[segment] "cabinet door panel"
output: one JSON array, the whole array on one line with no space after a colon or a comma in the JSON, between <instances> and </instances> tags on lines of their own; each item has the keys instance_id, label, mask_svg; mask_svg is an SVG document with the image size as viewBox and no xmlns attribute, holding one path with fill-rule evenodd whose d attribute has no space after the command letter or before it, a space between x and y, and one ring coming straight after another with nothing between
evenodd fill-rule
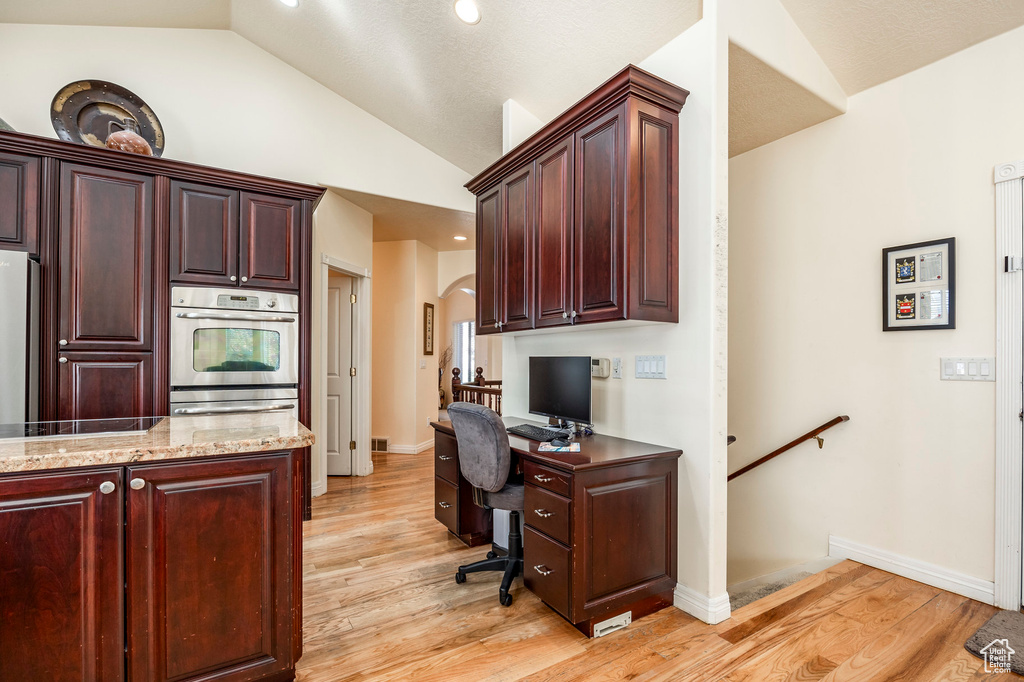
<instances>
[{"instance_id":1,"label":"cabinet door panel","mask_svg":"<svg viewBox=\"0 0 1024 682\"><path fill-rule=\"evenodd\" d=\"M502 247L504 258L501 262L502 268L503 317L501 331L511 331L532 328L533 282L534 275L533 254L534 211L533 206L533 170L532 165L502 182L502 206L503 214Z\"/></svg>"},{"instance_id":2,"label":"cabinet door panel","mask_svg":"<svg viewBox=\"0 0 1024 682\"><path fill-rule=\"evenodd\" d=\"M68 164L62 165L60 236L60 338L67 341L66 350L115 350L147 351L152 349L153 263L153 198L154 182L153 177Z\"/></svg>"},{"instance_id":3,"label":"cabinet door panel","mask_svg":"<svg viewBox=\"0 0 1024 682\"><path fill-rule=\"evenodd\" d=\"M41 163L39 158L4 152L0 154L0 249L24 251L34 254L38 253L40 195L40 171Z\"/></svg>"},{"instance_id":4,"label":"cabinet door panel","mask_svg":"<svg viewBox=\"0 0 1024 682\"><path fill-rule=\"evenodd\" d=\"M633 190L629 199L629 231L628 242L631 246L629 257L629 317L674 322L678 320L678 241L678 201L677 118L651 105L633 103L631 107L631 148L636 151L630 157Z\"/></svg>"},{"instance_id":5,"label":"cabinet door panel","mask_svg":"<svg viewBox=\"0 0 1024 682\"><path fill-rule=\"evenodd\" d=\"M59 365L58 382L59 386L58 419L67 420L154 416L154 396L152 354L126 354L88 352L80 353L61 353L61 357L68 361Z\"/></svg>"},{"instance_id":6,"label":"cabinet door panel","mask_svg":"<svg viewBox=\"0 0 1024 682\"><path fill-rule=\"evenodd\" d=\"M122 497L119 469L99 469L77 474L39 474L0 479L0 680L45 680L49 682L122 681L124 668L123 561L121 534ZM115 490L107 495L98 490L102 482L115 483Z\"/></svg>"},{"instance_id":7,"label":"cabinet door panel","mask_svg":"<svg viewBox=\"0 0 1024 682\"><path fill-rule=\"evenodd\" d=\"M291 456L282 454L216 462L129 467L127 481L144 480L143 488L129 491L127 525L129 644L129 676L135 680L251 680L292 668L291 618L293 591L291 581L293 518Z\"/></svg>"},{"instance_id":8,"label":"cabinet door panel","mask_svg":"<svg viewBox=\"0 0 1024 682\"><path fill-rule=\"evenodd\" d=\"M238 274L238 192L211 186L172 181L170 205L170 269L171 281L177 283L196 283L217 286L234 286L230 278Z\"/></svg>"},{"instance_id":9,"label":"cabinet door panel","mask_svg":"<svg viewBox=\"0 0 1024 682\"><path fill-rule=\"evenodd\" d=\"M625 109L623 105L575 133L575 204L574 208L575 272L575 309L582 323L623 318L624 199L623 195L625 184L623 158Z\"/></svg>"},{"instance_id":10,"label":"cabinet door panel","mask_svg":"<svg viewBox=\"0 0 1024 682\"><path fill-rule=\"evenodd\" d=\"M502 260L501 245L501 195L500 184L477 198L477 315L476 334L495 333L499 331L497 325L500 320L501 302L501 292L500 277Z\"/></svg>"},{"instance_id":11,"label":"cabinet door panel","mask_svg":"<svg viewBox=\"0 0 1024 682\"><path fill-rule=\"evenodd\" d=\"M239 245L239 283L247 287L297 290L299 286L301 202L285 198L241 192L241 219Z\"/></svg>"},{"instance_id":12,"label":"cabinet door panel","mask_svg":"<svg viewBox=\"0 0 1024 682\"><path fill-rule=\"evenodd\" d=\"M571 137L538 160L536 166L536 209L537 231L536 284L537 288L536 305L536 326L540 327L566 323L572 310L572 279L573 265L572 242L572 158L573 146Z\"/></svg>"}]
</instances>

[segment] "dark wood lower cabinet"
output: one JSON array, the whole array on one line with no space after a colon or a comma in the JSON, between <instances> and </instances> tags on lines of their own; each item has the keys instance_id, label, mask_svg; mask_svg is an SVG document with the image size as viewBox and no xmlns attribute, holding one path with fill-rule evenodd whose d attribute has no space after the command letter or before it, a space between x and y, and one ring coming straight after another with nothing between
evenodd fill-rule
<instances>
[{"instance_id":1,"label":"dark wood lower cabinet","mask_svg":"<svg viewBox=\"0 0 1024 682\"><path fill-rule=\"evenodd\" d=\"M63 682L101 681L118 682L124 679L124 606L122 536L123 501L121 468L101 468L83 472L22 475L0 478L0 680ZM100 486L105 483L114 484L111 493L102 493Z\"/></svg>"},{"instance_id":2,"label":"dark wood lower cabinet","mask_svg":"<svg viewBox=\"0 0 1024 682\"><path fill-rule=\"evenodd\" d=\"M301 538L298 451L147 464L0 476L0 681L121 682L152 682L292 680L301 643Z\"/></svg>"},{"instance_id":3,"label":"dark wood lower cabinet","mask_svg":"<svg viewBox=\"0 0 1024 682\"><path fill-rule=\"evenodd\" d=\"M472 487L461 475L459 468L457 443L453 434L435 428L435 502L434 511L435 519L444 525L463 542L470 546L477 546L492 542L492 518L490 512L476 505L472 498Z\"/></svg>"},{"instance_id":4,"label":"dark wood lower cabinet","mask_svg":"<svg viewBox=\"0 0 1024 682\"><path fill-rule=\"evenodd\" d=\"M58 374L58 419L72 420L89 419L106 419L152 415L154 402L154 382L152 353L140 353L68 352L60 354Z\"/></svg>"},{"instance_id":5,"label":"dark wood lower cabinet","mask_svg":"<svg viewBox=\"0 0 1024 682\"><path fill-rule=\"evenodd\" d=\"M131 680L252 680L293 669L291 641L293 504L290 495L291 460L288 454L219 461L128 467L126 481L140 489L129 492L127 539L128 670Z\"/></svg>"}]
</instances>

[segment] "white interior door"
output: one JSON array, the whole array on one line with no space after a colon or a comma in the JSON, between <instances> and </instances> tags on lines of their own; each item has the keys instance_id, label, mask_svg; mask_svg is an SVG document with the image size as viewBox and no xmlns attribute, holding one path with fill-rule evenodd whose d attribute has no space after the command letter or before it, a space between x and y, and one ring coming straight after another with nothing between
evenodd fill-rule
<instances>
[{"instance_id":1,"label":"white interior door","mask_svg":"<svg viewBox=\"0 0 1024 682\"><path fill-rule=\"evenodd\" d=\"M352 403L353 379L350 374L350 368L355 366L352 355L352 305L350 296L353 292L353 278L331 272L328 283L327 360L326 443L327 475L352 475L353 452L350 448L352 441Z\"/></svg>"}]
</instances>

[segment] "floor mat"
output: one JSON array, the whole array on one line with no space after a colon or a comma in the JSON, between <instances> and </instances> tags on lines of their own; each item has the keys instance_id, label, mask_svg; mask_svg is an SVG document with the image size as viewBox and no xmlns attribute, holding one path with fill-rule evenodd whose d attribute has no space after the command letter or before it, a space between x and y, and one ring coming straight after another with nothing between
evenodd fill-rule
<instances>
[{"instance_id":1,"label":"floor mat","mask_svg":"<svg viewBox=\"0 0 1024 682\"><path fill-rule=\"evenodd\" d=\"M965 643L966 650L986 661L986 672L1003 672L1010 671L1024 676L1024 613L1004 610L996 614Z\"/></svg>"}]
</instances>

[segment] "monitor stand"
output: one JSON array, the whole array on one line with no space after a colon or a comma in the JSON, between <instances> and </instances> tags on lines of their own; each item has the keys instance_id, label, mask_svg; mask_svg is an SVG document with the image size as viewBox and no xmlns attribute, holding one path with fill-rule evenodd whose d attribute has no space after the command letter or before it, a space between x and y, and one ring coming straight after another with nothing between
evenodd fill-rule
<instances>
[{"instance_id":1,"label":"monitor stand","mask_svg":"<svg viewBox=\"0 0 1024 682\"><path fill-rule=\"evenodd\" d=\"M571 433L577 437L582 436L583 430L578 423L573 423L574 427L570 427L570 421L560 418L549 418L549 427L556 427L561 430L566 432Z\"/></svg>"}]
</instances>

